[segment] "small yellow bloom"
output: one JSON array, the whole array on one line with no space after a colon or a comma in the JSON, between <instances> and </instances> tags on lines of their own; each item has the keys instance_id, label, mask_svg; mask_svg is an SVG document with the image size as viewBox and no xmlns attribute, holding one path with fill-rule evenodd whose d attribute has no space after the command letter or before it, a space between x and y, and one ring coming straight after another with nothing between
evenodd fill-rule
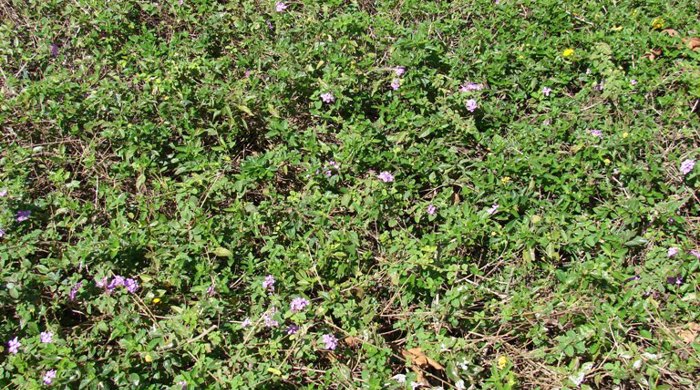
<instances>
[{"instance_id":1,"label":"small yellow bloom","mask_svg":"<svg viewBox=\"0 0 700 390\"><path fill-rule=\"evenodd\" d=\"M656 30L660 30L661 29L665 26L665 22L663 18L659 17L657 18L655 18L652 22L652 28Z\"/></svg>"},{"instance_id":2,"label":"small yellow bloom","mask_svg":"<svg viewBox=\"0 0 700 390\"><path fill-rule=\"evenodd\" d=\"M498 369L504 369L508 361L507 357L503 356L499 356L497 360L497 365Z\"/></svg>"},{"instance_id":3,"label":"small yellow bloom","mask_svg":"<svg viewBox=\"0 0 700 390\"><path fill-rule=\"evenodd\" d=\"M153 361L153 357L149 354L146 354L144 357L144 361L148 363L151 363Z\"/></svg>"},{"instance_id":4,"label":"small yellow bloom","mask_svg":"<svg viewBox=\"0 0 700 390\"><path fill-rule=\"evenodd\" d=\"M502 184L507 184L511 182L511 178L508 176L506 176L501 179Z\"/></svg>"},{"instance_id":5,"label":"small yellow bloom","mask_svg":"<svg viewBox=\"0 0 700 390\"><path fill-rule=\"evenodd\" d=\"M152 303L157 304L160 302L161 302L161 298L155 297L157 298L153 298L152 301Z\"/></svg>"},{"instance_id":6,"label":"small yellow bloom","mask_svg":"<svg viewBox=\"0 0 700 390\"><path fill-rule=\"evenodd\" d=\"M610 160L606 158L605 160L604 158L604 161L605 165L609 165L611 162L611 160Z\"/></svg>"},{"instance_id":7,"label":"small yellow bloom","mask_svg":"<svg viewBox=\"0 0 700 390\"><path fill-rule=\"evenodd\" d=\"M613 31L620 31L624 28L623 27L618 25L619 26L615 26L610 29Z\"/></svg>"},{"instance_id":8,"label":"small yellow bloom","mask_svg":"<svg viewBox=\"0 0 700 390\"><path fill-rule=\"evenodd\" d=\"M575 50L572 48L567 48L562 52L562 56L566 58L573 56L575 54Z\"/></svg>"},{"instance_id":9,"label":"small yellow bloom","mask_svg":"<svg viewBox=\"0 0 700 390\"><path fill-rule=\"evenodd\" d=\"M628 137L629 135L629 133L628 132L624 132L622 135L622 137L623 139Z\"/></svg>"},{"instance_id":10,"label":"small yellow bloom","mask_svg":"<svg viewBox=\"0 0 700 390\"><path fill-rule=\"evenodd\" d=\"M497 234L497 232L493 231L489 234L493 237L495 237Z\"/></svg>"}]
</instances>

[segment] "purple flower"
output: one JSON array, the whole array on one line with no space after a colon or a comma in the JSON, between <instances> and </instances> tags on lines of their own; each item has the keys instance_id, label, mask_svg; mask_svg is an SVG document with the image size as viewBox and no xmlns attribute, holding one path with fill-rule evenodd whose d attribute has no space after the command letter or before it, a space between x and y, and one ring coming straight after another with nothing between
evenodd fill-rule
<instances>
[{"instance_id":1,"label":"purple flower","mask_svg":"<svg viewBox=\"0 0 700 390\"><path fill-rule=\"evenodd\" d=\"M690 254L694 256L700 260L700 250L690 250Z\"/></svg>"},{"instance_id":2,"label":"purple flower","mask_svg":"<svg viewBox=\"0 0 700 390\"><path fill-rule=\"evenodd\" d=\"M111 291L115 289L116 287L120 287L124 286L125 280L122 276L118 275L117 274L107 286L107 289Z\"/></svg>"},{"instance_id":3,"label":"purple flower","mask_svg":"<svg viewBox=\"0 0 700 390\"><path fill-rule=\"evenodd\" d=\"M483 84L480 84L472 82L467 82L467 83L461 86L460 88L460 92L478 91L483 89L484 88Z\"/></svg>"},{"instance_id":4,"label":"purple flower","mask_svg":"<svg viewBox=\"0 0 700 390\"><path fill-rule=\"evenodd\" d=\"M271 275L267 275L262 283L262 287L266 290L272 291L273 289L274 291L274 285L276 281L274 277Z\"/></svg>"},{"instance_id":5,"label":"purple flower","mask_svg":"<svg viewBox=\"0 0 700 390\"><path fill-rule=\"evenodd\" d=\"M262 316L264 324L266 327L271 328L278 327L279 325L278 321L274 320L272 317L275 311L274 310L270 313L266 313Z\"/></svg>"},{"instance_id":6,"label":"purple flower","mask_svg":"<svg viewBox=\"0 0 700 390\"><path fill-rule=\"evenodd\" d=\"M305 298L297 297L292 300L290 304L290 308L292 312L298 312L302 311L305 307L309 305L309 301Z\"/></svg>"},{"instance_id":7,"label":"purple flower","mask_svg":"<svg viewBox=\"0 0 700 390\"><path fill-rule=\"evenodd\" d=\"M638 83L639 82L635 79L631 79L630 82L630 83L632 86L636 86Z\"/></svg>"},{"instance_id":8,"label":"purple flower","mask_svg":"<svg viewBox=\"0 0 700 390\"><path fill-rule=\"evenodd\" d=\"M686 175L692 171L696 163L696 160L692 159L686 159L681 163L680 170L684 175Z\"/></svg>"},{"instance_id":9,"label":"purple flower","mask_svg":"<svg viewBox=\"0 0 700 390\"><path fill-rule=\"evenodd\" d=\"M589 132L592 136L600 138L602 138L602 131L597 129L591 129L593 130L589 130Z\"/></svg>"},{"instance_id":10,"label":"purple flower","mask_svg":"<svg viewBox=\"0 0 700 390\"><path fill-rule=\"evenodd\" d=\"M605 81L603 80L601 80L601 82L595 85L594 89L598 91L603 91L604 89L604 85Z\"/></svg>"},{"instance_id":11,"label":"purple flower","mask_svg":"<svg viewBox=\"0 0 700 390\"><path fill-rule=\"evenodd\" d=\"M435 208L437 207L432 204L431 204L427 206L427 212L429 215L433 215L435 214L437 209Z\"/></svg>"},{"instance_id":12,"label":"purple flower","mask_svg":"<svg viewBox=\"0 0 700 390\"><path fill-rule=\"evenodd\" d=\"M394 72L397 77L401 77L405 72L405 67L399 66L393 69Z\"/></svg>"},{"instance_id":13,"label":"purple flower","mask_svg":"<svg viewBox=\"0 0 700 390\"><path fill-rule=\"evenodd\" d=\"M128 292L133 294L134 293L138 290L139 286L138 282L131 278L129 278L124 281L124 285Z\"/></svg>"},{"instance_id":14,"label":"purple flower","mask_svg":"<svg viewBox=\"0 0 700 390\"><path fill-rule=\"evenodd\" d=\"M469 99L468 101L467 99L466 106L467 110L471 112L474 112L478 107L477 103L475 99Z\"/></svg>"},{"instance_id":15,"label":"purple flower","mask_svg":"<svg viewBox=\"0 0 700 390\"><path fill-rule=\"evenodd\" d=\"M320 95L321 98L324 103L330 103L334 102L335 98L333 94L331 92L327 92Z\"/></svg>"},{"instance_id":16,"label":"purple flower","mask_svg":"<svg viewBox=\"0 0 700 390\"><path fill-rule=\"evenodd\" d=\"M252 324L252 320L251 322L250 318L247 318L240 324L242 328L246 328L250 326Z\"/></svg>"},{"instance_id":17,"label":"purple flower","mask_svg":"<svg viewBox=\"0 0 700 390\"><path fill-rule=\"evenodd\" d=\"M333 170L339 170L340 165L336 162L332 160L327 163L327 167L324 172L325 176L329 177L332 176L333 172Z\"/></svg>"},{"instance_id":18,"label":"purple flower","mask_svg":"<svg viewBox=\"0 0 700 390\"><path fill-rule=\"evenodd\" d=\"M26 220L30 218L31 212L30 210L20 210L22 211L18 211L16 217L17 222L21 222Z\"/></svg>"},{"instance_id":19,"label":"purple flower","mask_svg":"<svg viewBox=\"0 0 700 390\"><path fill-rule=\"evenodd\" d=\"M547 87L543 87L542 90L543 95L548 97L552 91L551 88Z\"/></svg>"},{"instance_id":20,"label":"purple flower","mask_svg":"<svg viewBox=\"0 0 700 390\"><path fill-rule=\"evenodd\" d=\"M679 274L678 276L670 277L667 278L667 283L672 284L679 286L683 284L683 279Z\"/></svg>"},{"instance_id":21,"label":"purple flower","mask_svg":"<svg viewBox=\"0 0 700 390\"><path fill-rule=\"evenodd\" d=\"M282 12L288 8L288 7L289 6L282 2L276 2L276 12Z\"/></svg>"},{"instance_id":22,"label":"purple flower","mask_svg":"<svg viewBox=\"0 0 700 390\"><path fill-rule=\"evenodd\" d=\"M180 386L181 390L186 390L187 388L187 381L184 380L180 381L176 384Z\"/></svg>"},{"instance_id":23,"label":"purple flower","mask_svg":"<svg viewBox=\"0 0 700 390\"><path fill-rule=\"evenodd\" d=\"M17 354L19 351L20 346L21 348L21 343L19 342L18 337L15 337L15 338L9 341L8 344L8 351L13 354Z\"/></svg>"},{"instance_id":24,"label":"purple flower","mask_svg":"<svg viewBox=\"0 0 700 390\"><path fill-rule=\"evenodd\" d=\"M107 287L108 277L105 277L101 279L96 281L95 282L96 287L101 288L105 288Z\"/></svg>"},{"instance_id":25,"label":"purple flower","mask_svg":"<svg viewBox=\"0 0 700 390\"><path fill-rule=\"evenodd\" d=\"M400 79L398 78L394 78L391 83L391 88L394 90L398 90L400 86Z\"/></svg>"},{"instance_id":26,"label":"purple flower","mask_svg":"<svg viewBox=\"0 0 700 390\"><path fill-rule=\"evenodd\" d=\"M46 385L51 385L53 381L53 380L56 376L56 370L50 370L46 372L43 377L43 383Z\"/></svg>"},{"instance_id":27,"label":"purple flower","mask_svg":"<svg viewBox=\"0 0 700 390\"><path fill-rule=\"evenodd\" d=\"M40 341L47 344L52 343L53 339L53 333L49 331L45 331L47 332L41 332L40 335Z\"/></svg>"},{"instance_id":28,"label":"purple flower","mask_svg":"<svg viewBox=\"0 0 700 390\"><path fill-rule=\"evenodd\" d=\"M77 294L83 283L82 282L78 282L72 287L70 292L69 294L69 298L71 301L75 300Z\"/></svg>"},{"instance_id":29,"label":"purple flower","mask_svg":"<svg viewBox=\"0 0 700 390\"><path fill-rule=\"evenodd\" d=\"M7 190L8 189L4 188L0 190L0 197L5 197L7 194Z\"/></svg>"},{"instance_id":30,"label":"purple flower","mask_svg":"<svg viewBox=\"0 0 700 390\"><path fill-rule=\"evenodd\" d=\"M207 295L212 296L216 294L215 285L213 284L207 288Z\"/></svg>"},{"instance_id":31,"label":"purple flower","mask_svg":"<svg viewBox=\"0 0 700 390\"><path fill-rule=\"evenodd\" d=\"M54 43L53 42L50 46L50 50L51 56L55 58L56 57L59 55L59 51L58 47L59 46Z\"/></svg>"},{"instance_id":32,"label":"purple flower","mask_svg":"<svg viewBox=\"0 0 700 390\"><path fill-rule=\"evenodd\" d=\"M636 281L640 280L642 278L638 275L636 275L634 276L629 278L625 280L625 282L629 282Z\"/></svg>"},{"instance_id":33,"label":"purple flower","mask_svg":"<svg viewBox=\"0 0 700 390\"><path fill-rule=\"evenodd\" d=\"M5 233L6 234L5 230L0 228L0 238L4 237Z\"/></svg>"},{"instance_id":34,"label":"purple flower","mask_svg":"<svg viewBox=\"0 0 700 390\"><path fill-rule=\"evenodd\" d=\"M498 203L494 203L491 207L492 208L487 209L487 211L486 211L489 215L493 215L498 209L499 208L499 204Z\"/></svg>"},{"instance_id":35,"label":"purple flower","mask_svg":"<svg viewBox=\"0 0 700 390\"><path fill-rule=\"evenodd\" d=\"M287 335L292 335L297 333L300 328L296 325L289 325L287 329Z\"/></svg>"},{"instance_id":36,"label":"purple flower","mask_svg":"<svg viewBox=\"0 0 700 390\"><path fill-rule=\"evenodd\" d=\"M337 344L338 340L337 339L334 335L330 334L325 334L322 336L322 340L325 345L325 349L330 350L334 350L337 348Z\"/></svg>"},{"instance_id":37,"label":"purple flower","mask_svg":"<svg viewBox=\"0 0 700 390\"><path fill-rule=\"evenodd\" d=\"M678 254L679 250L677 247L670 247L667 252L667 256L670 258L674 257Z\"/></svg>"},{"instance_id":38,"label":"purple flower","mask_svg":"<svg viewBox=\"0 0 700 390\"><path fill-rule=\"evenodd\" d=\"M394 180L394 176L390 173L386 171L382 171L378 176L378 178L382 181L386 183L393 182Z\"/></svg>"}]
</instances>

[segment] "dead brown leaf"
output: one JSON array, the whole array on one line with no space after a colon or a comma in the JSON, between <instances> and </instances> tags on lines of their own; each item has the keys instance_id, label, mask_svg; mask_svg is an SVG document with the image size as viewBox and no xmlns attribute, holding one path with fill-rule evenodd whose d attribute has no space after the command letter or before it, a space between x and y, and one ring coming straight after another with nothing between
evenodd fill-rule
<instances>
[{"instance_id":1,"label":"dead brown leaf","mask_svg":"<svg viewBox=\"0 0 700 390\"><path fill-rule=\"evenodd\" d=\"M428 365L438 370L444 370L444 367L434 360L423 353L422 348L418 347L402 351L402 355L413 363L420 367Z\"/></svg>"},{"instance_id":2,"label":"dead brown leaf","mask_svg":"<svg viewBox=\"0 0 700 390\"><path fill-rule=\"evenodd\" d=\"M679 338L688 344L693 343L697 337L700 332L700 325L696 323L692 322L688 324L688 328L679 330L678 333Z\"/></svg>"},{"instance_id":3,"label":"dead brown leaf","mask_svg":"<svg viewBox=\"0 0 700 390\"><path fill-rule=\"evenodd\" d=\"M687 38L683 39L683 41L691 50L695 51L700 50L700 38L696 37L690 37L692 38Z\"/></svg>"},{"instance_id":4,"label":"dead brown leaf","mask_svg":"<svg viewBox=\"0 0 700 390\"><path fill-rule=\"evenodd\" d=\"M353 348L357 346L361 345L362 341L358 338L353 336L349 336L345 338L344 341L349 347Z\"/></svg>"},{"instance_id":5,"label":"dead brown leaf","mask_svg":"<svg viewBox=\"0 0 700 390\"><path fill-rule=\"evenodd\" d=\"M415 367L413 367L413 370L416 375L416 382L422 384L427 385L428 383L423 374L421 370Z\"/></svg>"},{"instance_id":6,"label":"dead brown leaf","mask_svg":"<svg viewBox=\"0 0 700 390\"><path fill-rule=\"evenodd\" d=\"M692 343L695 339L697 335L693 332L689 330L683 330L679 331L678 335L684 342L688 344Z\"/></svg>"},{"instance_id":7,"label":"dead brown leaf","mask_svg":"<svg viewBox=\"0 0 700 390\"><path fill-rule=\"evenodd\" d=\"M672 29L669 28L662 31L662 33L665 33L672 37L675 37L680 35L676 30Z\"/></svg>"},{"instance_id":8,"label":"dead brown leaf","mask_svg":"<svg viewBox=\"0 0 700 390\"><path fill-rule=\"evenodd\" d=\"M662 54L662 50L660 49L652 49L643 56L645 57L652 61L654 60Z\"/></svg>"}]
</instances>

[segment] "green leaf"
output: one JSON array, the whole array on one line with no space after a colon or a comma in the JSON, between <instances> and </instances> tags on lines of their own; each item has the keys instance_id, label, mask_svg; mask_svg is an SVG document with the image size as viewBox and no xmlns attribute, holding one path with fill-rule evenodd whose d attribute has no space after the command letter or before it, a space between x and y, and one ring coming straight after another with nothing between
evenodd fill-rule
<instances>
[{"instance_id":1,"label":"green leaf","mask_svg":"<svg viewBox=\"0 0 700 390\"><path fill-rule=\"evenodd\" d=\"M638 236L631 240L626 242L625 245L629 247L632 247L644 245L648 243L648 240L640 236Z\"/></svg>"},{"instance_id":2,"label":"green leaf","mask_svg":"<svg viewBox=\"0 0 700 390\"><path fill-rule=\"evenodd\" d=\"M242 111L251 116L254 116L253 113L247 106L243 105L236 105L238 109Z\"/></svg>"},{"instance_id":3,"label":"green leaf","mask_svg":"<svg viewBox=\"0 0 700 390\"><path fill-rule=\"evenodd\" d=\"M223 247L218 247L212 252L218 257L226 257L230 258L233 257L233 253L229 250Z\"/></svg>"}]
</instances>

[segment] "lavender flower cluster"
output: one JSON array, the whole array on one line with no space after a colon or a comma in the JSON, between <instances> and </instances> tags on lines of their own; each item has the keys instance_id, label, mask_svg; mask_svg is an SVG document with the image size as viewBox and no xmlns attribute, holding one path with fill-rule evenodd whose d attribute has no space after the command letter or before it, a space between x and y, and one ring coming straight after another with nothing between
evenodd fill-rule
<instances>
[{"instance_id":1,"label":"lavender flower cluster","mask_svg":"<svg viewBox=\"0 0 700 390\"><path fill-rule=\"evenodd\" d=\"M278 312L277 308L273 306L260 316L260 320L256 323L261 323L266 328L277 328L281 325L274 317ZM311 303L308 299L301 297L295 297L290 301L289 309L291 313L300 313L309 307ZM338 340L333 334L323 334L321 341L325 350L334 350L337 348ZM272 293L277 280L271 275L267 275L260 284L265 292ZM294 335L299 332L300 326L296 323L292 323L286 327L285 331L287 335ZM245 318L239 325L244 329L253 326L253 321L249 318Z\"/></svg>"},{"instance_id":2,"label":"lavender flower cluster","mask_svg":"<svg viewBox=\"0 0 700 390\"><path fill-rule=\"evenodd\" d=\"M13 355L19 355L22 344L18 337L15 337L7 342L8 348L8 352ZM51 385L56 377L57 373L55 369L47 370L42 377L42 382L47 386ZM54 335L52 331L45 331L40 333L39 337L40 343L45 344L49 344L53 343L53 339Z\"/></svg>"},{"instance_id":3,"label":"lavender flower cluster","mask_svg":"<svg viewBox=\"0 0 700 390\"><path fill-rule=\"evenodd\" d=\"M138 282L132 278L125 278L120 275L116 275L110 280L106 277L96 282L96 286L99 288L104 288L107 292L112 293L116 288L123 287L130 293L134 294L138 290L139 286Z\"/></svg>"}]
</instances>

